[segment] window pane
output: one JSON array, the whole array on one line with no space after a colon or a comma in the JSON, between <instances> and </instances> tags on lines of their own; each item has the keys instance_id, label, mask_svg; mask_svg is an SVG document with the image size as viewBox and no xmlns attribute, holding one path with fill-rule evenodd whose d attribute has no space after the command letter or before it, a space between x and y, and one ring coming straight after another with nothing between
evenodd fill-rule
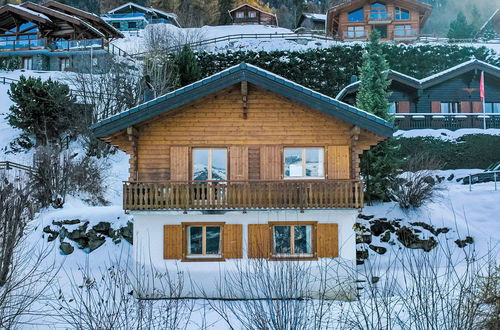
<instances>
[{"instance_id":1,"label":"window pane","mask_svg":"<svg viewBox=\"0 0 500 330\"><path fill-rule=\"evenodd\" d=\"M500 113L500 103L493 103L493 113Z\"/></svg>"},{"instance_id":2,"label":"window pane","mask_svg":"<svg viewBox=\"0 0 500 330\"><path fill-rule=\"evenodd\" d=\"M284 153L285 159L285 176L290 177L299 177L303 176L302 155L302 149L285 149Z\"/></svg>"},{"instance_id":3,"label":"window pane","mask_svg":"<svg viewBox=\"0 0 500 330\"><path fill-rule=\"evenodd\" d=\"M214 255L215 254L220 254L220 233L221 229L219 226L209 227L207 225L206 230L206 254Z\"/></svg>"},{"instance_id":4,"label":"window pane","mask_svg":"<svg viewBox=\"0 0 500 330\"><path fill-rule=\"evenodd\" d=\"M212 180L226 180L227 178L227 150L225 149L212 149Z\"/></svg>"},{"instance_id":5,"label":"window pane","mask_svg":"<svg viewBox=\"0 0 500 330\"><path fill-rule=\"evenodd\" d=\"M441 113L447 113L451 112L449 110L449 103L441 103Z\"/></svg>"},{"instance_id":6,"label":"window pane","mask_svg":"<svg viewBox=\"0 0 500 330\"><path fill-rule=\"evenodd\" d=\"M279 254L284 253L289 253L291 252L290 235L291 235L290 226L274 226L274 252Z\"/></svg>"},{"instance_id":7,"label":"window pane","mask_svg":"<svg viewBox=\"0 0 500 330\"><path fill-rule=\"evenodd\" d=\"M389 111L387 111L391 114L395 114L396 112L397 107L396 102L392 102L391 104L390 102Z\"/></svg>"},{"instance_id":8,"label":"window pane","mask_svg":"<svg viewBox=\"0 0 500 330\"><path fill-rule=\"evenodd\" d=\"M193 152L193 180L208 180L208 157L209 149L194 149Z\"/></svg>"},{"instance_id":9,"label":"window pane","mask_svg":"<svg viewBox=\"0 0 500 330\"><path fill-rule=\"evenodd\" d=\"M190 226L189 228L188 249L188 253L191 254L195 254L197 255L202 254L202 226L198 227Z\"/></svg>"},{"instance_id":10,"label":"window pane","mask_svg":"<svg viewBox=\"0 0 500 330\"><path fill-rule=\"evenodd\" d=\"M295 249L294 253L312 253L312 240L311 238L312 226L308 225L309 226L294 226L294 228L295 240L294 238Z\"/></svg>"},{"instance_id":11,"label":"window pane","mask_svg":"<svg viewBox=\"0 0 500 330\"><path fill-rule=\"evenodd\" d=\"M363 8L359 9L349 13L348 16L348 21L351 22L359 22L363 21Z\"/></svg>"},{"instance_id":12,"label":"window pane","mask_svg":"<svg viewBox=\"0 0 500 330\"><path fill-rule=\"evenodd\" d=\"M324 177L324 153L323 148L306 148L306 176L315 177Z\"/></svg>"}]
</instances>

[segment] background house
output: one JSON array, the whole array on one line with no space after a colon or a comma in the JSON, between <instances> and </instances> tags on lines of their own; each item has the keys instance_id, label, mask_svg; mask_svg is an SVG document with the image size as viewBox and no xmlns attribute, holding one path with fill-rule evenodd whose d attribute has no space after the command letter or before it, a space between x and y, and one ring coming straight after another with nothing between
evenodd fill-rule
<instances>
[{"instance_id":1,"label":"background house","mask_svg":"<svg viewBox=\"0 0 500 330\"><path fill-rule=\"evenodd\" d=\"M112 39L124 37L121 33L109 25L97 16L51 0L43 5L27 2L20 5L7 5L0 7L0 29L4 32L0 32L0 57L18 57L22 68L28 70L58 70L62 71L77 68L82 69L92 66L99 67L99 62L104 60L108 53L107 48Z\"/></svg>"},{"instance_id":2,"label":"background house","mask_svg":"<svg viewBox=\"0 0 500 330\"><path fill-rule=\"evenodd\" d=\"M273 25L277 26L278 24L276 16L274 13L265 11L261 9L247 4L243 4L229 11L229 14L234 24L252 24L269 25Z\"/></svg>"},{"instance_id":3,"label":"background house","mask_svg":"<svg viewBox=\"0 0 500 330\"><path fill-rule=\"evenodd\" d=\"M372 30L379 30L382 40L408 41L418 38L420 32L431 12L432 7L414 0L385 0L381 1L361 0L354 0L350 1L340 1L327 11L326 35L339 38L341 40L366 40Z\"/></svg>"},{"instance_id":4,"label":"background house","mask_svg":"<svg viewBox=\"0 0 500 330\"><path fill-rule=\"evenodd\" d=\"M483 25L480 29L479 34L481 36L487 38L500 36L500 8L496 10L495 11L491 16Z\"/></svg>"},{"instance_id":5,"label":"background house","mask_svg":"<svg viewBox=\"0 0 500 330\"><path fill-rule=\"evenodd\" d=\"M396 126L400 129L441 128L451 129L470 128L483 128L484 123L490 128L500 128L500 68L478 60L471 60L429 77L420 80L394 71L389 71L389 79L391 79L390 92L391 112L394 113ZM346 86L337 96L338 99L349 104L355 104L360 81ZM485 90L485 109L486 115L483 114L483 105L480 98L480 80L481 72L484 72Z\"/></svg>"},{"instance_id":6,"label":"background house","mask_svg":"<svg viewBox=\"0 0 500 330\"><path fill-rule=\"evenodd\" d=\"M325 14L308 13L304 13L300 16L297 28L301 28L305 30L306 31L312 31L324 33L325 32L326 16Z\"/></svg>"},{"instance_id":7,"label":"background house","mask_svg":"<svg viewBox=\"0 0 500 330\"><path fill-rule=\"evenodd\" d=\"M130 179L124 186L124 208L134 216L134 257L140 269L156 268L160 272L177 270L188 271L204 269L202 278L193 279L194 283L183 295L193 297L200 296L200 286L209 297L221 297L214 283L220 283L221 275L235 270L237 263L258 259L303 261L310 271L319 273L322 261L333 261L339 268L324 269L332 286L328 293L331 298L342 292L343 297L353 298L356 293L352 270L356 260L354 224L363 202L363 188L359 175L359 157L362 152L393 134L392 125L376 117L251 65L242 63L94 125L95 135L130 154ZM138 294L151 296L155 289L144 282ZM232 293L228 298L242 298L242 293ZM314 291L317 283L310 283Z\"/></svg>"},{"instance_id":8,"label":"background house","mask_svg":"<svg viewBox=\"0 0 500 330\"><path fill-rule=\"evenodd\" d=\"M134 31L144 29L149 24L161 23L170 24L180 27L175 14L166 12L150 7L145 7L132 2L128 2L111 10L107 13L101 16L101 18L120 31Z\"/></svg>"}]
</instances>

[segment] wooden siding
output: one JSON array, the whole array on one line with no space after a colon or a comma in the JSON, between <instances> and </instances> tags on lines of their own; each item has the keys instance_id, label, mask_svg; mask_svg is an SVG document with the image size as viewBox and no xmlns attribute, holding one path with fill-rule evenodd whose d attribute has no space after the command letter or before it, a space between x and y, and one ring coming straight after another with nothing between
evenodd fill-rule
<instances>
[{"instance_id":1,"label":"wooden siding","mask_svg":"<svg viewBox=\"0 0 500 330\"><path fill-rule=\"evenodd\" d=\"M182 245L183 247L182 241L183 237L182 232L182 225L164 225L164 259L182 259Z\"/></svg>"},{"instance_id":2,"label":"wooden siding","mask_svg":"<svg viewBox=\"0 0 500 330\"><path fill-rule=\"evenodd\" d=\"M338 224L327 224L321 223L317 225L317 248L318 246L317 254L319 258L333 258L339 256L339 251L338 228Z\"/></svg>"},{"instance_id":3,"label":"wooden siding","mask_svg":"<svg viewBox=\"0 0 500 330\"><path fill-rule=\"evenodd\" d=\"M327 156L328 160L327 162L328 166L327 169L328 179L350 179L350 151L349 146L329 146L327 150Z\"/></svg>"},{"instance_id":4,"label":"wooden siding","mask_svg":"<svg viewBox=\"0 0 500 330\"><path fill-rule=\"evenodd\" d=\"M189 171L190 168L189 163L189 148L185 146L173 146L170 148L171 160L170 172L171 174L171 180L176 181L189 181L191 173ZM169 170L168 168L164 170Z\"/></svg>"},{"instance_id":5,"label":"wooden siding","mask_svg":"<svg viewBox=\"0 0 500 330\"><path fill-rule=\"evenodd\" d=\"M270 248L271 250L270 241L270 230L268 224L248 224L248 258L268 258L270 254Z\"/></svg>"},{"instance_id":6,"label":"wooden siding","mask_svg":"<svg viewBox=\"0 0 500 330\"><path fill-rule=\"evenodd\" d=\"M191 147L227 147L229 151L229 178L233 180L238 178L256 180L282 180L282 151L285 146L319 147L338 146L347 146L351 145L350 136L351 124L317 111L253 85L248 84L247 119L243 119L243 108L241 100L241 89L236 85L140 124L136 126L138 157L138 181L145 182L187 181L191 179ZM109 142L130 154L134 152L125 134L116 134L107 138ZM359 138L367 143L358 145L360 151L366 150L383 139L362 129ZM131 166L130 182L135 180L133 167Z\"/></svg>"},{"instance_id":7,"label":"wooden siding","mask_svg":"<svg viewBox=\"0 0 500 330\"><path fill-rule=\"evenodd\" d=\"M398 113L409 113L410 111L410 102L408 101L400 101L398 104Z\"/></svg>"},{"instance_id":8,"label":"wooden siding","mask_svg":"<svg viewBox=\"0 0 500 330\"><path fill-rule=\"evenodd\" d=\"M242 224L225 224L223 228L223 257L226 259L231 259L242 258Z\"/></svg>"},{"instance_id":9,"label":"wooden siding","mask_svg":"<svg viewBox=\"0 0 500 330\"><path fill-rule=\"evenodd\" d=\"M244 181L248 180L248 175L249 171L248 166L248 146L232 146L229 150L229 168L230 180L237 181Z\"/></svg>"}]
</instances>

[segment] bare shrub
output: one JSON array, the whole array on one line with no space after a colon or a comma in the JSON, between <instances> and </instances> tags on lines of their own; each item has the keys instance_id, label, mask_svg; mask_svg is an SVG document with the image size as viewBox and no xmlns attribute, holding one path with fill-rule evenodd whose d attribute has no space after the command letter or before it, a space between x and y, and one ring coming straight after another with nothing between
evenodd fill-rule
<instances>
[{"instance_id":1,"label":"bare shrub","mask_svg":"<svg viewBox=\"0 0 500 330\"><path fill-rule=\"evenodd\" d=\"M177 29L168 24L154 24L148 26L144 31L145 48L147 53L164 53L166 50L181 49L183 45L201 41L204 37L199 29Z\"/></svg>"},{"instance_id":2,"label":"bare shrub","mask_svg":"<svg viewBox=\"0 0 500 330\"><path fill-rule=\"evenodd\" d=\"M86 155L81 156L68 150L61 152L58 147L54 146L43 147L38 148L35 157L35 170L31 180L34 192L35 199L40 203L42 207L51 206L55 208L60 208L64 205L65 199L68 194L82 194L83 199L94 205L108 204L104 197L105 188L103 184L103 172L105 165Z\"/></svg>"},{"instance_id":3,"label":"bare shrub","mask_svg":"<svg viewBox=\"0 0 500 330\"><path fill-rule=\"evenodd\" d=\"M411 157L403 168L405 172L394 180L390 186L390 194L393 200L397 202L402 209L414 208L418 208L427 202L431 202L440 189L439 183L433 176L432 170L437 170L442 168L443 164L430 154L422 153Z\"/></svg>"}]
</instances>

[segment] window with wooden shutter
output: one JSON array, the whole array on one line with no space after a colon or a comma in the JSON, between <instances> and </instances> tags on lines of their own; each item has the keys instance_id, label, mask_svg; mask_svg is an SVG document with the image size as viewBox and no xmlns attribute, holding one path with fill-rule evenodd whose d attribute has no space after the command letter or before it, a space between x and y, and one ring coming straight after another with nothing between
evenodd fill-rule
<instances>
[{"instance_id":1,"label":"window with wooden shutter","mask_svg":"<svg viewBox=\"0 0 500 330\"><path fill-rule=\"evenodd\" d=\"M270 232L268 224L248 224L248 258L268 258L270 254Z\"/></svg>"},{"instance_id":2,"label":"window with wooden shutter","mask_svg":"<svg viewBox=\"0 0 500 330\"><path fill-rule=\"evenodd\" d=\"M170 159L171 163L170 170L170 176L172 181L185 182L189 180L189 148L186 146L172 146L170 150Z\"/></svg>"},{"instance_id":3,"label":"window with wooden shutter","mask_svg":"<svg viewBox=\"0 0 500 330\"><path fill-rule=\"evenodd\" d=\"M339 256L338 228L338 224L331 224L319 223L317 229L317 256L320 258L333 258Z\"/></svg>"},{"instance_id":4,"label":"window with wooden shutter","mask_svg":"<svg viewBox=\"0 0 500 330\"><path fill-rule=\"evenodd\" d=\"M280 146L262 146L260 154L260 180L277 180L281 179L281 175L282 155Z\"/></svg>"},{"instance_id":5,"label":"window with wooden shutter","mask_svg":"<svg viewBox=\"0 0 500 330\"><path fill-rule=\"evenodd\" d=\"M182 234L182 225L164 225L164 259L182 259L182 245L183 247L182 239L183 235Z\"/></svg>"},{"instance_id":6,"label":"window with wooden shutter","mask_svg":"<svg viewBox=\"0 0 500 330\"><path fill-rule=\"evenodd\" d=\"M317 255L316 248L316 237L317 223L312 221L298 221L294 222L270 222L269 226L271 238L270 248L271 246L270 254L271 260L288 260L292 259L303 260L309 260L316 259Z\"/></svg>"},{"instance_id":7,"label":"window with wooden shutter","mask_svg":"<svg viewBox=\"0 0 500 330\"><path fill-rule=\"evenodd\" d=\"M441 113L441 102L437 101L432 101L431 104L431 109L432 113Z\"/></svg>"},{"instance_id":8,"label":"window with wooden shutter","mask_svg":"<svg viewBox=\"0 0 500 330\"><path fill-rule=\"evenodd\" d=\"M249 169L248 171L248 147L244 146L232 146L229 150L229 168L230 180L235 181L246 181L248 178Z\"/></svg>"},{"instance_id":9,"label":"window with wooden shutter","mask_svg":"<svg viewBox=\"0 0 500 330\"><path fill-rule=\"evenodd\" d=\"M242 258L242 224L225 224L223 230L223 257L226 259L235 259Z\"/></svg>"},{"instance_id":10,"label":"window with wooden shutter","mask_svg":"<svg viewBox=\"0 0 500 330\"><path fill-rule=\"evenodd\" d=\"M327 166L328 170L328 179L350 179L350 150L349 146L328 146L327 152L328 162Z\"/></svg>"}]
</instances>

